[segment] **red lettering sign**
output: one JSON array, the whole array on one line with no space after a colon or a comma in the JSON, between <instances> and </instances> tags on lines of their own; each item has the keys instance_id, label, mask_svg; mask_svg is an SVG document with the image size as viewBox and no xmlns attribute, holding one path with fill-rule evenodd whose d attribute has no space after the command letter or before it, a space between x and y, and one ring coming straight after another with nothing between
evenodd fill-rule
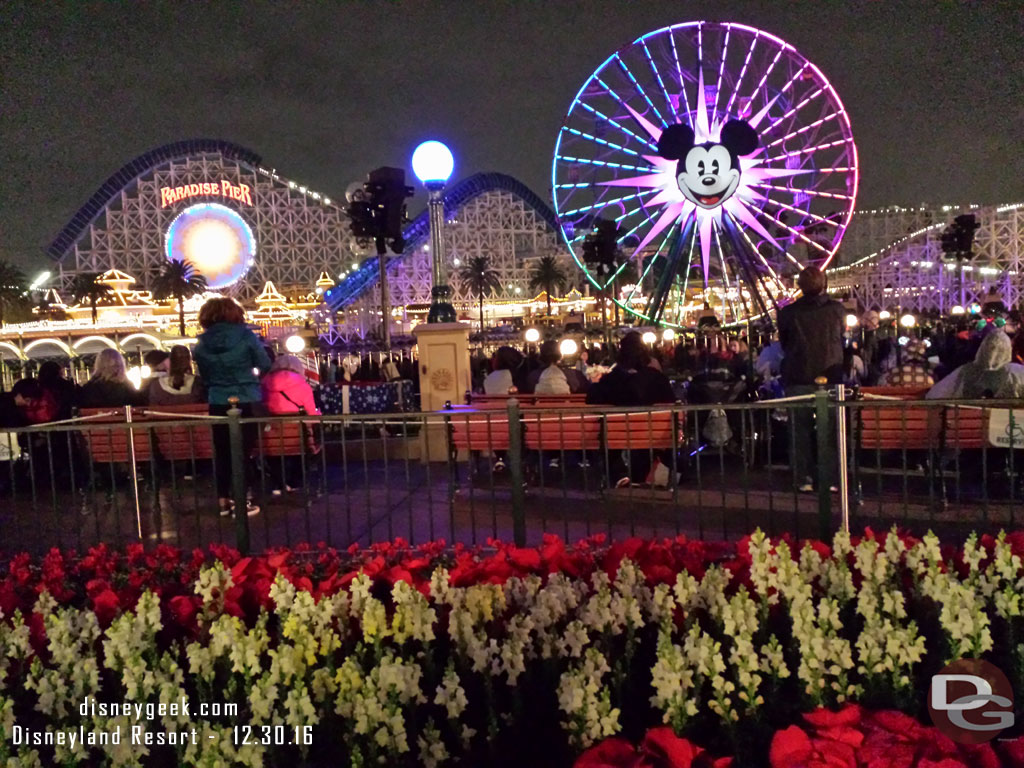
<instances>
[{"instance_id":1,"label":"red lettering sign","mask_svg":"<svg viewBox=\"0 0 1024 768\"><path fill-rule=\"evenodd\" d=\"M173 187L160 187L161 207L167 207L188 198L196 196L219 196L229 198L251 206L254 204L251 195L251 189L249 185L243 184L236 185L227 180L222 180L218 183L196 183Z\"/></svg>"}]
</instances>

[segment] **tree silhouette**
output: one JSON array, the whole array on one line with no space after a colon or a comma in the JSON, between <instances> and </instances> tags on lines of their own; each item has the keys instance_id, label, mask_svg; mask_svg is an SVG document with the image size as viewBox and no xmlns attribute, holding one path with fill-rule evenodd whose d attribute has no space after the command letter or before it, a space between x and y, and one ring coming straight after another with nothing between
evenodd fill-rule
<instances>
[{"instance_id":1,"label":"tree silhouette","mask_svg":"<svg viewBox=\"0 0 1024 768\"><path fill-rule=\"evenodd\" d=\"M563 292L568 281L568 275L555 257L550 255L541 257L531 272L529 278L529 287L533 290L544 290L547 298L547 315L551 317L551 301L552 293L557 290Z\"/></svg>"},{"instance_id":2,"label":"tree silhouette","mask_svg":"<svg viewBox=\"0 0 1024 768\"><path fill-rule=\"evenodd\" d=\"M5 324L8 311L17 307L24 305L26 293L28 289L26 279L21 269L6 261L0 261L0 326Z\"/></svg>"},{"instance_id":3,"label":"tree silhouette","mask_svg":"<svg viewBox=\"0 0 1024 768\"><path fill-rule=\"evenodd\" d=\"M178 302L179 312L179 328L181 336L185 337L185 324L184 299L201 294L207 289L207 279L195 270L194 265L188 260L172 259L162 264L153 282L153 292L154 298L161 299L174 298Z\"/></svg>"},{"instance_id":4,"label":"tree silhouette","mask_svg":"<svg viewBox=\"0 0 1024 768\"><path fill-rule=\"evenodd\" d=\"M501 286L499 273L491 267L490 257L485 256L472 256L457 272L457 280L472 293L477 295L479 300L480 322L480 329L482 334L484 329L484 322L483 303L485 295L489 295L499 290Z\"/></svg>"},{"instance_id":5,"label":"tree silhouette","mask_svg":"<svg viewBox=\"0 0 1024 768\"><path fill-rule=\"evenodd\" d=\"M77 303L88 303L91 309L92 323L96 325L98 318L97 306L100 300L109 296L112 292L111 285L99 282L102 273L82 273L75 276L69 291Z\"/></svg>"}]
</instances>

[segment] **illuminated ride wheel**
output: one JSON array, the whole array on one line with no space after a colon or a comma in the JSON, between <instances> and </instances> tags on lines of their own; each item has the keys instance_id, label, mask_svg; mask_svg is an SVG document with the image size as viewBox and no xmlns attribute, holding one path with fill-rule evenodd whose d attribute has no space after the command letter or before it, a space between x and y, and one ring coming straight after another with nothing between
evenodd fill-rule
<instances>
[{"instance_id":1,"label":"illuminated ride wheel","mask_svg":"<svg viewBox=\"0 0 1024 768\"><path fill-rule=\"evenodd\" d=\"M618 305L651 324L692 326L706 299L728 325L764 314L791 292L792 278L805 265L827 266L836 253L854 208L858 181L857 154L847 114L839 98L820 70L788 43L761 30L739 24L691 22L652 31L611 55L587 80L574 99L558 135L552 171L553 199L565 242L593 287L610 293ZM614 260L598 265L584 261L583 244L587 234L614 220L618 247Z\"/></svg>"}]
</instances>

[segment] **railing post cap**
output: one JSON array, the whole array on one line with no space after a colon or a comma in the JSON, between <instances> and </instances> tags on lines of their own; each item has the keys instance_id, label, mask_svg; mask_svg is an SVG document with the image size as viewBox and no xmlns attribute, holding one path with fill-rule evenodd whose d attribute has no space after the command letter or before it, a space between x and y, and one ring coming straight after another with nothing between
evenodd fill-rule
<instances>
[{"instance_id":1,"label":"railing post cap","mask_svg":"<svg viewBox=\"0 0 1024 768\"><path fill-rule=\"evenodd\" d=\"M228 404L233 406L237 406L239 402L239 398L236 396L229 396L228 400Z\"/></svg>"},{"instance_id":2,"label":"railing post cap","mask_svg":"<svg viewBox=\"0 0 1024 768\"><path fill-rule=\"evenodd\" d=\"M814 384L819 388L824 388L828 382L826 377L822 376L815 377Z\"/></svg>"}]
</instances>

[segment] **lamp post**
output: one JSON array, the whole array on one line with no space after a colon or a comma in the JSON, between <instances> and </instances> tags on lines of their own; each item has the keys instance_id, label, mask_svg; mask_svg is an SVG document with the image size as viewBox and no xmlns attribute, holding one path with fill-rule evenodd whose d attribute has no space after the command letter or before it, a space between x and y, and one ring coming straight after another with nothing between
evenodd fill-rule
<instances>
[{"instance_id":1,"label":"lamp post","mask_svg":"<svg viewBox=\"0 0 1024 768\"><path fill-rule=\"evenodd\" d=\"M452 153L443 143L436 141L427 141L420 144L413 153L412 164L414 173L428 191L428 203L430 230L430 242L432 266L431 272L432 278L431 303L427 323L445 323L457 321L457 315L451 301L451 290L448 284L445 270L442 231L444 223L444 211L443 190L453 170L454 163Z\"/></svg>"}]
</instances>

